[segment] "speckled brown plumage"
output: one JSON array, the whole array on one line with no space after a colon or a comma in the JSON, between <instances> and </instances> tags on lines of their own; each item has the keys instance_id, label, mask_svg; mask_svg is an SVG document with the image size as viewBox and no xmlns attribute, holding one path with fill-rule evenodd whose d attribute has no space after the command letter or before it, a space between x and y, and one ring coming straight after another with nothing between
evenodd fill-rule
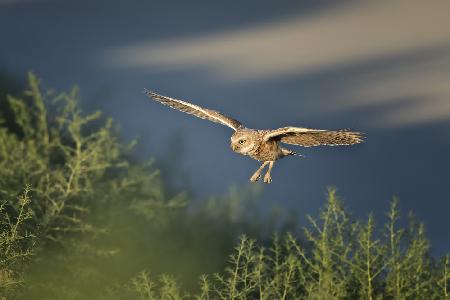
<instances>
[{"instance_id":1,"label":"speckled brown plumage","mask_svg":"<svg viewBox=\"0 0 450 300\"><path fill-rule=\"evenodd\" d=\"M262 171L266 165L270 165L264 177L264 182L268 183L272 182L271 175L271 170L275 161L286 156L296 155L295 152L281 147L278 143L282 143L306 147L324 145L351 145L363 142L362 133L345 130L339 130L335 131L315 129L311 129L299 127L285 127L273 130L255 130L246 128L238 121L214 110L206 109L188 102L160 95L151 91L145 90L146 94L156 101L183 112L227 126L235 130L234 134L231 137L231 146L232 150L240 154L249 156L256 160L264 162L260 168L254 173L250 179L253 182L258 180Z\"/></svg>"}]
</instances>

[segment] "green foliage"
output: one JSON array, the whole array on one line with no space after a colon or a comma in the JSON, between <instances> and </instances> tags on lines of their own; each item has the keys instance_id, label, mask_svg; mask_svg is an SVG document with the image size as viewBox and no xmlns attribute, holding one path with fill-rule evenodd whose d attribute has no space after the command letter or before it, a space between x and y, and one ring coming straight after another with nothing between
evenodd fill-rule
<instances>
[{"instance_id":1,"label":"green foliage","mask_svg":"<svg viewBox=\"0 0 450 300\"><path fill-rule=\"evenodd\" d=\"M134 284L126 286L135 294L127 294L139 299L280 299L449 299L449 286L450 280L448 255L439 261L435 261L428 255L429 245L425 237L423 224L418 223L411 217L407 228L399 228L399 212L396 199L392 201L385 227L378 230L371 214L365 222L353 220L336 197L335 190L330 188L328 195L328 202L317 220L310 217L310 225L304 229L307 242L300 242L293 235L288 233L282 238L275 234L270 245L266 246L257 244L256 240L243 235L229 260L224 272L201 275L200 280L200 290L190 295L182 293L171 277L163 277L159 280L152 280L146 271L141 273L130 281ZM167 298L170 289L171 297Z\"/></svg>"},{"instance_id":2,"label":"green foliage","mask_svg":"<svg viewBox=\"0 0 450 300\"><path fill-rule=\"evenodd\" d=\"M20 272L25 262L29 260L34 253L34 249L36 237L28 226L29 221L33 218L31 209L29 208L31 200L29 194L31 188L27 187L22 194L18 197L16 201L3 201L0 205L0 288L1 294L11 293L21 282Z\"/></svg>"},{"instance_id":3,"label":"green foliage","mask_svg":"<svg viewBox=\"0 0 450 300\"><path fill-rule=\"evenodd\" d=\"M130 289L137 299L148 300L156 299L167 300L179 300L187 298L187 295L183 295L178 286L176 281L173 277L166 275L162 275L157 282L152 281L148 272L142 271L139 275L131 279L130 284Z\"/></svg>"},{"instance_id":4,"label":"green foliage","mask_svg":"<svg viewBox=\"0 0 450 300\"><path fill-rule=\"evenodd\" d=\"M35 223L39 225L41 234L49 239L58 240L63 233L87 231L91 229L89 225L82 222L82 216L86 212L87 202L99 199L95 192L96 185L102 183L108 169L121 166L120 153L123 149L111 132L112 122L108 121L94 130L87 127L100 117L99 111L84 117L77 105L77 89L75 88L69 93L54 95L48 93L44 95L39 88L39 80L32 74L29 74L29 86L25 93L26 98L8 97L9 103L20 131L19 135L10 132L5 128L0 129L0 160L1 168L0 197L15 197L18 190L25 184L31 185L37 201L31 203ZM54 103L57 112L49 116L46 105L47 102Z\"/></svg>"},{"instance_id":5,"label":"green foliage","mask_svg":"<svg viewBox=\"0 0 450 300\"><path fill-rule=\"evenodd\" d=\"M89 240L104 232L104 227L95 225L92 215L116 203L127 201L124 207L142 201L152 206L154 215L158 216L159 209L175 205L176 201L166 201L156 172L149 165L139 166L135 165L131 166L127 156L134 143L123 145L119 143L110 119L103 121L100 117L102 113L83 114L77 103L78 99L78 89L74 88L68 93L43 92L36 76L30 73L28 77L28 87L25 91L23 97L8 96L10 119L15 120L15 126L4 125L0 130L0 199L8 199L1 202L0 211L0 225L2 229L0 244L0 272L1 296L15 295L13 287L23 280L24 261L37 252L40 261L50 249L76 249L79 255L89 252L92 257L111 250L99 250L91 245ZM17 194L24 186L28 186L22 195ZM76 240L83 236L83 242Z\"/></svg>"},{"instance_id":6,"label":"green foliage","mask_svg":"<svg viewBox=\"0 0 450 300\"><path fill-rule=\"evenodd\" d=\"M372 215L363 223L352 220L336 198L334 189L329 189L328 202L321 214L319 220L310 219L310 226L304 230L309 243L301 244L289 233L281 240L276 234L269 249L256 245L256 241L243 235L230 260L229 265L224 273L201 277L201 293L196 299L386 299L448 299L448 287L449 279L448 266L449 260L447 255L440 263L435 263L428 255L428 243L425 237L423 224L418 224L412 220L408 228L404 229L397 228L399 213L396 200L392 202L385 233L377 231Z\"/></svg>"}]
</instances>

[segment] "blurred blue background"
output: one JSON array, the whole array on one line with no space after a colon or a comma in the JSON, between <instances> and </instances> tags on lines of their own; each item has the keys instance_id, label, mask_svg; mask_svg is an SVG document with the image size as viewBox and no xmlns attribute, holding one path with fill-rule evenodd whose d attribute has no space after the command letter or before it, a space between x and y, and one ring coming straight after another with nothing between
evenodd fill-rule
<instances>
[{"instance_id":1,"label":"blurred blue background","mask_svg":"<svg viewBox=\"0 0 450 300\"><path fill-rule=\"evenodd\" d=\"M276 203L286 210L297 210L301 222L323 205L326 186L335 185L349 210L363 218L371 211L381 217L393 195L399 196L402 212L413 210L420 220L424 220L436 254L441 254L450 248L449 228L450 192L450 2L446 1L229 1L111 1L0 0L0 71L16 79L24 79L27 71L32 70L42 78L44 85L62 90L76 83L80 86L85 110L101 109L118 121L124 141L139 136L138 158L155 157L176 189L186 189L198 199L226 193L230 185L244 186L259 163L235 154L229 149L230 129L185 115L149 101L142 93L144 87L229 114L251 128L275 128L289 125L328 129L349 128L367 133L367 143L353 147L296 149L307 158L287 158L276 164L273 173L274 182L262 190L262 203L269 207Z\"/></svg>"}]
</instances>

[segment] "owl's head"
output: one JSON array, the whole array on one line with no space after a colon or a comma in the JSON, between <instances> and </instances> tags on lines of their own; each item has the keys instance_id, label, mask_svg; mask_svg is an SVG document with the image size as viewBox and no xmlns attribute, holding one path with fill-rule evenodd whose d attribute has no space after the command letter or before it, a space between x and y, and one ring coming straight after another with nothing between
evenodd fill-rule
<instances>
[{"instance_id":1,"label":"owl's head","mask_svg":"<svg viewBox=\"0 0 450 300\"><path fill-rule=\"evenodd\" d=\"M257 140L257 136L253 130L243 129L244 130L239 130L234 133L231 137L231 143L230 145L233 151L240 154L247 155L253 151L256 150L259 144Z\"/></svg>"}]
</instances>

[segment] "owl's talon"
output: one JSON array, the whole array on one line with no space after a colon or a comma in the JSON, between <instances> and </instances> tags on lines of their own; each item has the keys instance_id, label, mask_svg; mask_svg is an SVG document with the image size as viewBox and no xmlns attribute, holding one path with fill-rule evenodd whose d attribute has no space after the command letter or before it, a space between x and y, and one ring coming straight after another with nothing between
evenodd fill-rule
<instances>
[{"instance_id":1,"label":"owl's talon","mask_svg":"<svg viewBox=\"0 0 450 300\"><path fill-rule=\"evenodd\" d=\"M261 177L260 174L254 174L250 179L251 182L257 182L260 178Z\"/></svg>"},{"instance_id":2,"label":"owl's talon","mask_svg":"<svg viewBox=\"0 0 450 300\"><path fill-rule=\"evenodd\" d=\"M272 182L272 178L271 178L270 174L266 174L264 177L264 183L270 184Z\"/></svg>"}]
</instances>

